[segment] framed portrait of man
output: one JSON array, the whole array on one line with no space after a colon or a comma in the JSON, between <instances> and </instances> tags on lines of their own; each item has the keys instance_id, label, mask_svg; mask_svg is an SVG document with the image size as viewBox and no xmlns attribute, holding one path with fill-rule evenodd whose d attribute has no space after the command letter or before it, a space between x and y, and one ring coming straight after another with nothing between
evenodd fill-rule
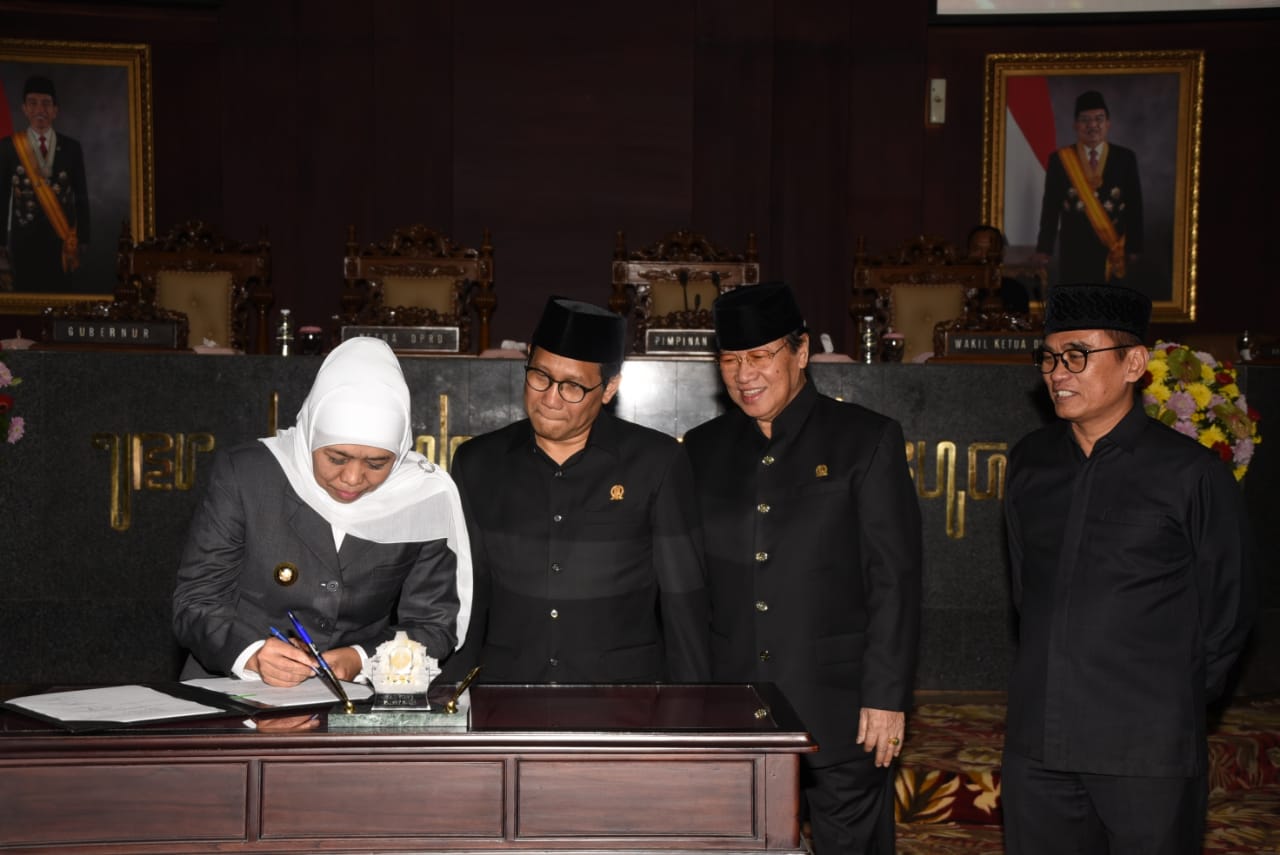
<instances>
[{"instance_id":1,"label":"framed portrait of man","mask_svg":"<svg viewBox=\"0 0 1280 855\"><path fill-rule=\"evenodd\" d=\"M115 288L117 246L122 224L127 223L136 237L154 233L154 197L150 58L148 45L59 41L0 39L0 313L35 314L48 307L88 300L108 300Z\"/></svg>"},{"instance_id":2,"label":"framed portrait of man","mask_svg":"<svg viewBox=\"0 0 1280 855\"><path fill-rule=\"evenodd\" d=\"M983 219L1002 229L1007 242L1005 262L1022 269L1042 269L1047 287L1080 282L1121 284L1146 292L1152 301L1155 321L1186 322L1195 320L1198 191L1204 54L1200 51L1145 51L1108 53L988 54L985 77ZM1033 312L1042 306L1044 295L1033 295Z\"/></svg>"}]
</instances>

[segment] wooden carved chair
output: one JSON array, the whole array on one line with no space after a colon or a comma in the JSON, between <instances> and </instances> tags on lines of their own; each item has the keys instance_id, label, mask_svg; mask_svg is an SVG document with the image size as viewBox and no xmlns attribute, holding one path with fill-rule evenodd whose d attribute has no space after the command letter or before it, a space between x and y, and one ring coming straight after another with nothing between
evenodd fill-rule
<instances>
[{"instance_id":1,"label":"wooden carved chair","mask_svg":"<svg viewBox=\"0 0 1280 855\"><path fill-rule=\"evenodd\" d=\"M861 236L856 247L850 310L856 320L871 315L882 329L891 328L905 337L903 361L913 361L916 357L941 350L939 337L948 324L979 318L994 300L998 305L999 267L959 257L953 245L940 239L922 236L906 242L882 258L868 256Z\"/></svg>"},{"instance_id":2,"label":"wooden carved chair","mask_svg":"<svg viewBox=\"0 0 1280 855\"><path fill-rule=\"evenodd\" d=\"M745 252L734 252L715 246L702 235L684 229L670 233L656 243L642 250L628 252L624 232L617 232L609 308L628 318L632 331L629 353L646 353L646 333L651 329L712 330L711 305L718 295L739 286L759 284L759 261L755 234L748 234Z\"/></svg>"},{"instance_id":3,"label":"wooden carved chair","mask_svg":"<svg viewBox=\"0 0 1280 855\"><path fill-rule=\"evenodd\" d=\"M119 246L117 266L118 281L138 291L139 302L159 309L186 314L189 346L209 342L244 352L269 353L267 313L274 299L270 286L270 245L263 234L257 243L243 243L223 237L212 227L198 220L176 225L168 234L134 243L126 222Z\"/></svg>"},{"instance_id":4,"label":"wooden carved chair","mask_svg":"<svg viewBox=\"0 0 1280 855\"><path fill-rule=\"evenodd\" d=\"M359 246L354 226L349 226L344 263L344 287L341 316L345 324L383 326L435 326L458 327L458 352L471 352L471 308L480 318L475 351L482 352L490 347L490 320L497 303L494 288L494 253L489 230L484 230L479 249L464 247L425 225L419 224L395 230L386 242Z\"/></svg>"}]
</instances>

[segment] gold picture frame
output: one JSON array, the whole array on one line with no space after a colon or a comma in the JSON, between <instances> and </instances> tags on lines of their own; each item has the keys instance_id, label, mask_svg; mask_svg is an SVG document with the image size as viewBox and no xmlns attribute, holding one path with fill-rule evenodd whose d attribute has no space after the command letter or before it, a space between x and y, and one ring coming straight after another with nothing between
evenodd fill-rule
<instances>
[{"instance_id":1,"label":"gold picture frame","mask_svg":"<svg viewBox=\"0 0 1280 855\"><path fill-rule=\"evenodd\" d=\"M1013 268L1048 266L1048 288L1061 281L1116 281L1146 292L1153 300L1153 321L1188 322L1195 321L1199 174L1204 61L1203 50L1077 53L1008 53L987 55L985 68L983 220L1001 229L1007 241L1006 262ZM1077 148L1076 112L1096 114L1100 104L1105 116L1103 165L1090 170L1064 150ZM1076 189L1104 185L1094 207ZM1033 313L1042 310L1044 294L1030 294ZM1082 126L1079 138L1098 131ZM1062 251L1067 241L1076 249Z\"/></svg>"},{"instance_id":2,"label":"gold picture frame","mask_svg":"<svg viewBox=\"0 0 1280 855\"><path fill-rule=\"evenodd\" d=\"M89 196L88 224L81 230L80 265L69 281L54 289L40 282L30 288L15 280L7 258L0 259L0 314L40 314L44 309L89 300L109 300L116 286L117 248L123 222L137 238L154 233L154 174L152 94L150 48L146 44L0 39L0 111L7 107L7 116L1 116L0 151L14 151L8 132L25 133L28 123L22 108L26 80L43 76L54 83L58 112L53 129L57 135L78 142L82 151ZM0 176L0 217L6 218L0 242L8 250L12 174Z\"/></svg>"}]
</instances>

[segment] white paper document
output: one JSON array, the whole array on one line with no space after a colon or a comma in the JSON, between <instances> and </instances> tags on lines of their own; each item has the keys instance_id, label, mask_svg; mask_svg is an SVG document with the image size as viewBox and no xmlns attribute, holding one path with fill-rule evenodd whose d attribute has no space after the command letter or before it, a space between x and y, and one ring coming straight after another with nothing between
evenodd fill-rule
<instances>
[{"instance_id":1,"label":"white paper document","mask_svg":"<svg viewBox=\"0 0 1280 855\"><path fill-rule=\"evenodd\" d=\"M90 689L47 693L10 699L7 704L63 722L110 722L133 723L192 717L223 712L220 708L182 699L140 685L125 685Z\"/></svg>"},{"instance_id":2,"label":"white paper document","mask_svg":"<svg viewBox=\"0 0 1280 855\"><path fill-rule=\"evenodd\" d=\"M263 682L224 677L187 680L183 684L224 694L234 700L257 707L278 708L321 705L339 702L333 693L323 681L315 677L309 678L297 686L289 687L270 686ZM341 681L348 698L354 701L366 698L374 693L368 685Z\"/></svg>"}]
</instances>

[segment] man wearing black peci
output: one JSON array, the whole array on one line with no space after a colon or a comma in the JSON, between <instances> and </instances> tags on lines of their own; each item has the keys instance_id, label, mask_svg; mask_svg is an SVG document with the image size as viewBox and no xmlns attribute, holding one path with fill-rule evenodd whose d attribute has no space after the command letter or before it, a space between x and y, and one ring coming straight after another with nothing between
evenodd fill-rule
<instances>
[{"instance_id":1,"label":"man wearing black peci","mask_svg":"<svg viewBox=\"0 0 1280 855\"><path fill-rule=\"evenodd\" d=\"M1010 452L1006 498L1012 594L1019 621L1019 641L1010 683L1002 787L1007 852L1011 855L1200 855L1207 799L1206 705L1222 692L1251 625L1255 593L1243 496L1230 470L1214 452L1147 415L1135 398L1135 386L1147 370L1149 353L1143 342L1151 313L1151 300L1137 291L1117 285L1060 285L1049 291L1044 343L1034 356L1059 420L1026 436Z\"/></svg>"},{"instance_id":2,"label":"man wearing black peci","mask_svg":"<svg viewBox=\"0 0 1280 855\"><path fill-rule=\"evenodd\" d=\"M30 125L0 142L0 248L10 262L15 290L57 292L71 290L71 279L90 240L89 198L82 150L79 141L55 131L53 124L58 114L57 92L51 79L34 75L24 85L22 111Z\"/></svg>"},{"instance_id":3,"label":"man wearing black peci","mask_svg":"<svg viewBox=\"0 0 1280 855\"><path fill-rule=\"evenodd\" d=\"M456 453L451 471L462 493L471 538L477 581L472 629L462 650L445 665L444 681L458 680L472 665L481 664L480 681L548 683L651 682L703 682L709 678L707 597L701 539L688 462L682 447L670 436L616 418L605 406L617 395L625 346L625 319L588 303L552 297L535 331L524 375L524 404L528 418L463 443Z\"/></svg>"},{"instance_id":4,"label":"man wearing black peci","mask_svg":"<svg viewBox=\"0 0 1280 855\"><path fill-rule=\"evenodd\" d=\"M803 786L817 855L844 853L891 853L895 850L893 764L905 737L905 712L911 698L920 620L922 554L920 513L899 423L878 413L819 394L805 375L810 348L808 330L790 289L783 282L739 287L719 297L713 306L721 376L734 408L685 435L706 537L712 608L712 668L715 681L773 682L783 691L821 748L804 759Z\"/></svg>"}]
</instances>

